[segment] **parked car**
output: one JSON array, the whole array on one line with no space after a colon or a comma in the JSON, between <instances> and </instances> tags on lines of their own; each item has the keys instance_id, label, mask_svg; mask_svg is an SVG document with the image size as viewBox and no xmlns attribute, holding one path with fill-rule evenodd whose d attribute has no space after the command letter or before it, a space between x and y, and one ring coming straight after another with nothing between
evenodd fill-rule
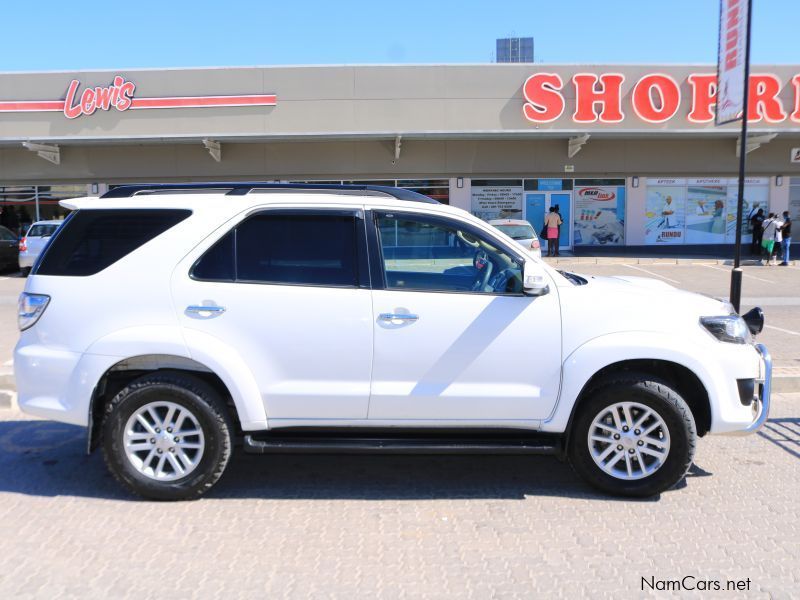
<instances>
[{"instance_id":1,"label":"parked car","mask_svg":"<svg viewBox=\"0 0 800 600\"><path fill-rule=\"evenodd\" d=\"M4 270L15 269L17 265L18 247L18 238L13 232L4 226L0 226L0 269Z\"/></svg>"},{"instance_id":2,"label":"parked car","mask_svg":"<svg viewBox=\"0 0 800 600\"><path fill-rule=\"evenodd\" d=\"M63 222L59 220L50 220L46 221L39 221L32 224L25 235L19 241L19 248L18 261L19 267L23 275L28 275L35 262L48 242Z\"/></svg>"},{"instance_id":3,"label":"parked car","mask_svg":"<svg viewBox=\"0 0 800 600\"><path fill-rule=\"evenodd\" d=\"M489 220L489 224L500 230L537 257L541 259L541 247L539 239L532 225L527 220L507 219Z\"/></svg>"},{"instance_id":4,"label":"parked car","mask_svg":"<svg viewBox=\"0 0 800 600\"><path fill-rule=\"evenodd\" d=\"M763 325L763 312L736 315L729 303L638 277L586 277L549 268L477 217L406 190L365 186L301 186L254 184L120 186L102 197L61 201L72 212L32 271L19 301L20 338L13 355L19 406L29 414L87 427L89 451L101 445L109 470L129 490L152 499L195 499L213 486L224 472L234 447L261 454L296 452L543 453L566 456L583 479L607 493L645 497L667 490L683 479L692 462L698 437L708 434L752 433L766 421L770 402L771 360L765 347L752 341Z\"/></svg>"}]
</instances>

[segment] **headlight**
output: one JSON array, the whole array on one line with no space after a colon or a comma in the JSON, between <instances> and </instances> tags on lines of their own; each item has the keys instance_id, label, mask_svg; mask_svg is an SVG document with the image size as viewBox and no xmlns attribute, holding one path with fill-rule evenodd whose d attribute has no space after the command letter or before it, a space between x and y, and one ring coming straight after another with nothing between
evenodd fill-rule
<instances>
[{"instance_id":1,"label":"headlight","mask_svg":"<svg viewBox=\"0 0 800 600\"><path fill-rule=\"evenodd\" d=\"M707 331L720 341L741 344L748 344L752 342L750 331L746 323L739 315L731 314L731 315L707 317L701 317L700 322Z\"/></svg>"},{"instance_id":2,"label":"headlight","mask_svg":"<svg viewBox=\"0 0 800 600\"><path fill-rule=\"evenodd\" d=\"M18 324L20 331L24 331L34 325L42 315L49 302L50 297L46 295L23 292L19 297L18 304Z\"/></svg>"}]
</instances>

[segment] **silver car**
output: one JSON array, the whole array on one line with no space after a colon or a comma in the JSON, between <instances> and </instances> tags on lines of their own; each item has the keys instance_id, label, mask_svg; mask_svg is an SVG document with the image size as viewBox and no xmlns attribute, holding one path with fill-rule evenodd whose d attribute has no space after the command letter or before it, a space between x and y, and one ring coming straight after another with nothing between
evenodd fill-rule
<instances>
[{"instance_id":1,"label":"silver car","mask_svg":"<svg viewBox=\"0 0 800 600\"><path fill-rule=\"evenodd\" d=\"M48 242L63 222L63 220L49 220L47 221L39 221L32 224L25 236L20 239L19 244L19 267L23 274L27 276L37 259Z\"/></svg>"},{"instance_id":2,"label":"silver car","mask_svg":"<svg viewBox=\"0 0 800 600\"><path fill-rule=\"evenodd\" d=\"M536 256L537 258L541 258L541 248L539 239L532 225L527 220L507 219L499 219L495 220L490 220L489 224L500 230Z\"/></svg>"}]
</instances>

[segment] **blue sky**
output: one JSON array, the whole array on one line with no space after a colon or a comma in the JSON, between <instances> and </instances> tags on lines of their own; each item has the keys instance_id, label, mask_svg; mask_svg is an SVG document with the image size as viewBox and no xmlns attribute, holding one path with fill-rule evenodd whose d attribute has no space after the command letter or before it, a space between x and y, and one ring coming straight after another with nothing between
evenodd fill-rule
<instances>
[{"instance_id":1,"label":"blue sky","mask_svg":"<svg viewBox=\"0 0 800 600\"><path fill-rule=\"evenodd\" d=\"M203 0L140 0L136 2L40 0L34 3L6 2L0 11L0 70L9 71L118 68L303 64L420 63L456 63L491 62L496 37L533 35L536 62L575 63L716 63L718 0L555 0L435 1L401 0L305 1L231 0L210 2ZM797 29L800 22L800 0L754 0L753 64L800 63Z\"/></svg>"}]
</instances>

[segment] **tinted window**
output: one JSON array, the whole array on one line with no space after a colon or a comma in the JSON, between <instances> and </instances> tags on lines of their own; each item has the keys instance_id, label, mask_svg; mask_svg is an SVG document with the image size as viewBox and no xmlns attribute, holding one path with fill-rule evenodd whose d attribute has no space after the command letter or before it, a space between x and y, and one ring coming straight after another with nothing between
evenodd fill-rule
<instances>
[{"instance_id":1,"label":"tinted window","mask_svg":"<svg viewBox=\"0 0 800 600\"><path fill-rule=\"evenodd\" d=\"M318 214L261 214L247 219L213 246L194 266L191 274L195 279L210 280L229 280L285 284L343 286L358 286L356 219L352 215Z\"/></svg>"},{"instance_id":2,"label":"tinted window","mask_svg":"<svg viewBox=\"0 0 800 600\"><path fill-rule=\"evenodd\" d=\"M39 264L35 268L36 274L66 276L86 276L98 273L186 218L192 213L188 210L154 209L91 209L78 211L69 218L51 241Z\"/></svg>"},{"instance_id":3,"label":"tinted window","mask_svg":"<svg viewBox=\"0 0 800 600\"><path fill-rule=\"evenodd\" d=\"M454 224L426 218L387 215L378 217L377 221L383 257L386 288L392 289L487 293L522 293L522 279L521 266L516 259L490 241Z\"/></svg>"},{"instance_id":4,"label":"tinted window","mask_svg":"<svg viewBox=\"0 0 800 600\"><path fill-rule=\"evenodd\" d=\"M11 231L4 227L0 227L0 240L7 241L14 241L18 239Z\"/></svg>"},{"instance_id":5,"label":"tinted window","mask_svg":"<svg viewBox=\"0 0 800 600\"><path fill-rule=\"evenodd\" d=\"M206 252L195 264L192 270L191 274L193 278L203 280L230 281L235 280L235 252L234 248L235 240L235 231L232 230L221 239Z\"/></svg>"},{"instance_id":6,"label":"tinted window","mask_svg":"<svg viewBox=\"0 0 800 600\"><path fill-rule=\"evenodd\" d=\"M43 237L52 236L58 227L59 226L54 224L44 225L33 225L30 229L27 234L28 237Z\"/></svg>"}]
</instances>

